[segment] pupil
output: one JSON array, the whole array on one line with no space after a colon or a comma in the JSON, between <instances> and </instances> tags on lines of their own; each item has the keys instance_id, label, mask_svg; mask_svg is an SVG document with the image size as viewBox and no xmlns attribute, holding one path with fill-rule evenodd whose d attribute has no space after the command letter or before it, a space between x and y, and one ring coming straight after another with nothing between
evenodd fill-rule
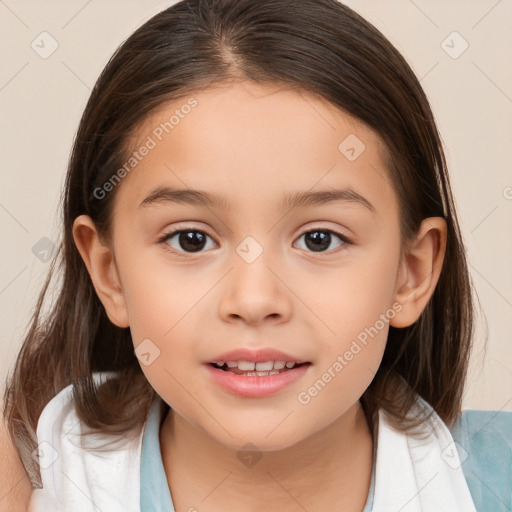
<instances>
[{"instance_id":1,"label":"pupil","mask_svg":"<svg viewBox=\"0 0 512 512\"><path fill-rule=\"evenodd\" d=\"M205 238L204 234L198 231L187 231L179 234L179 242L182 248L186 250L191 252L200 251L204 246L205 242Z\"/></svg>"},{"instance_id":2,"label":"pupil","mask_svg":"<svg viewBox=\"0 0 512 512\"><path fill-rule=\"evenodd\" d=\"M321 251L327 249L329 246L331 241L331 237L330 233L323 231L314 231L309 233L305 234L305 240L306 246L310 249L314 251Z\"/></svg>"}]
</instances>

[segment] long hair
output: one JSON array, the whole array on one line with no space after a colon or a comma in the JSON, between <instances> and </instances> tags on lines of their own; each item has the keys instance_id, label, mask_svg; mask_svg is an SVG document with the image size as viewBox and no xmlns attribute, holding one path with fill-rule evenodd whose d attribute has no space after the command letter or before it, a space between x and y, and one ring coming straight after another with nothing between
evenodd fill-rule
<instances>
[{"instance_id":1,"label":"long hair","mask_svg":"<svg viewBox=\"0 0 512 512\"><path fill-rule=\"evenodd\" d=\"M85 265L75 245L72 232L74 218L82 214L90 215L103 239L110 240L114 199L119 186L100 200L96 191L119 170L129 155L135 129L164 103L187 97L212 85L232 80L250 80L260 84L281 85L315 93L372 128L384 141L387 153L386 165L399 201L401 242L414 238L422 220L433 215L445 218L447 226L447 246L441 274L433 296L417 321L409 327L400 329L390 327L386 349L379 370L361 399L365 413L371 420L380 406L388 413L393 424L406 432L422 420L407 421L407 414L418 393L449 426L459 417L473 330L473 307L472 288L442 145L426 95L405 59L378 30L353 11L335 0L183 0L160 12L139 28L117 49L98 78L79 123L69 163L62 200L63 236L36 306L6 390L4 412L12 439L34 486L40 485L39 470L30 454L36 446L36 424L43 408L55 394L71 383L74 387L74 402L79 419L103 432L123 433L142 424L155 393L144 376L134 352L129 329L113 326L96 294ZM42 314L51 278L60 269L62 278L55 302ZM105 384L96 387L91 374L98 371L119 372ZM397 385L404 380L409 387Z\"/></svg>"}]
</instances>

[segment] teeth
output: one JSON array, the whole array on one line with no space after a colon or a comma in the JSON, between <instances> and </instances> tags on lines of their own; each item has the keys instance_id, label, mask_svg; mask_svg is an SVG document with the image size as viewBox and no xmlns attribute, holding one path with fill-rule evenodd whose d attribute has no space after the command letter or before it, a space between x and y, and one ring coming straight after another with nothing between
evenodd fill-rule
<instances>
[{"instance_id":1,"label":"teeth","mask_svg":"<svg viewBox=\"0 0 512 512\"><path fill-rule=\"evenodd\" d=\"M257 371L269 371L273 369L273 361L268 361L266 362L257 362L255 366Z\"/></svg>"},{"instance_id":2,"label":"teeth","mask_svg":"<svg viewBox=\"0 0 512 512\"><path fill-rule=\"evenodd\" d=\"M243 361L239 361L238 364L238 369L242 371L251 371L255 369L255 363L253 362Z\"/></svg>"},{"instance_id":3,"label":"teeth","mask_svg":"<svg viewBox=\"0 0 512 512\"><path fill-rule=\"evenodd\" d=\"M228 368L237 368L241 371L254 371L267 372L273 370L281 370L286 367L286 368L290 369L294 367L296 363L293 361L272 361L260 362L256 363L247 361L228 361L226 362ZM224 361L218 361L216 366L222 367L225 363Z\"/></svg>"},{"instance_id":4,"label":"teeth","mask_svg":"<svg viewBox=\"0 0 512 512\"><path fill-rule=\"evenodd\" d=\"M242 374L245 376L265 376L278 374L281 372L274 370L270 371L257 371L249 372Z\"/></svg>"}]
</instances>

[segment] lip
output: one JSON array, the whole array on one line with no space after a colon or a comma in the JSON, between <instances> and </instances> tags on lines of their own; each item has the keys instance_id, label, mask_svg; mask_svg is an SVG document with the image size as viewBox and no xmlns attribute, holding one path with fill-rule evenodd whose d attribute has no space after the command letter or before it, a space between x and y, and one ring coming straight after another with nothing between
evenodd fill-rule
<instances>
[{"instance_id":1,"label":"lip","mask_svg":"<svg viewBox=\"0 0 512 512\"><path fill-rule=\"evenodd\" d=\"M298 364L307 363L308 361L272 348L251 349L249 348L240 348L227 352L223 353L205 362L206 364L211 363L216 363L219 361L247 361L251 362L282 361L292 361Z\"/></svg>"},{"instance_id":2,"label":"lip","mask_svg":"<svg viewBox=\"0 0 512 512\"><path fill-rule=\"evenodd\" d=\"M248 398L263 398L277 393L286 387L297 381L305 375L312 363L305 364L282 372L278 374L265 376L250 376L238 375L215 367L208 363L202 364L209 373L213 381L226 391L237 396Z\"/></svg>"}]
</instances>

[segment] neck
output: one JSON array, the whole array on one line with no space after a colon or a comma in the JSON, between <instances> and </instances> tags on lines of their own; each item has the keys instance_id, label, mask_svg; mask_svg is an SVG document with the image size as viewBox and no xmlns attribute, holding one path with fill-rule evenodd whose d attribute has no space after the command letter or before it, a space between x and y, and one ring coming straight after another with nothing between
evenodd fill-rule
<instances>
[{"instance_id":1,"label":"neck","mask_svg":"<svg viewBox=\"0 0 512 512\"><path fill-rule=\"evenodd\" d=\"M261 458L253 464L242 464L237 456L238 451L220 444L206 433L192 425L171 409L161 428L160 437L163 462L176 512L186 511L195 506L209 511L236 510L240 512L267 511L295 511L301 508L308 510L339 509L342 503L344 512L361 511L365 505L371 478L373 451L373 439L359 400L345 413L325 428L294 445L278 451L261 452Z\"/></svg>"}]
</instances>

